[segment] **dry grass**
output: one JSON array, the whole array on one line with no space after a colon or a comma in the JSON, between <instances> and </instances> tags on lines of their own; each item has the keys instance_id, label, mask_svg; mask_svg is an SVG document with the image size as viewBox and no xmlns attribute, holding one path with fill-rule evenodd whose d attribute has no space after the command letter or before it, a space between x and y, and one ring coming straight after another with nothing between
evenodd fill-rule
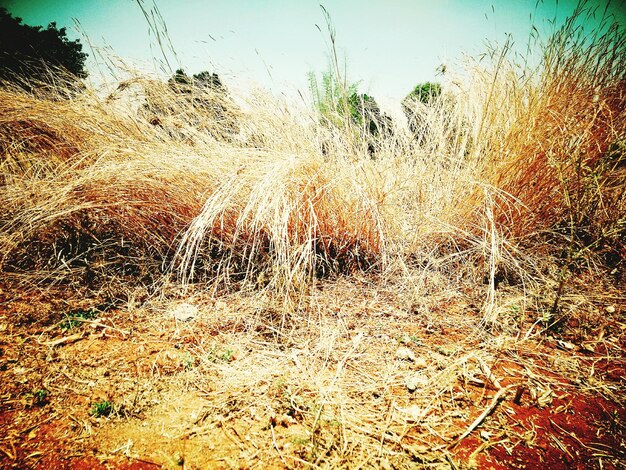
<instances>
[{"instance_id":1,"label":"dry grass","mask_svg":"<svg viewBox=\"0 0 626 470\"><path fill-rule=\"evenodd\" d=\"M332 467L453 463L451 444L484 407L481 403L487 390L523 384L541 407L554 388L596 392L617 401L620 393L591 377L587 362L540 349L547 331L563 331L583 344L600 326L605 305L618 306L612 326L621 324L624 300L618 289L624 278L626 186L623 155L626 136L626 52L623 32L607 24L603 33L585 37L578 26L585 13L581 11L542 47L542 59L536 69L515 65L507 44L481 61L469 61L463 82L450 77L440 98L415 110L424 129L417 136L399 128L379 138L373 159L366 141L350 126L324 126L315 112L286 104L258 91L237 101L208 89L186 100L165 84L140 76L124 82L105 98L86 90L67 101L8 88L0 89L0 267L5 280L15 280L22 290L50 290L54 284L112 302L124 301L133 320L144 324L143 339L165 327L168 344L184 337L189 368L176 377L201 394L209 411L180 432L211 436L217 426L234 426L238 449L250 452L242 461ZM161 318L172 300L182 297L203 307L205 322L195 327ZM244 424L264 441L258 445L238 438ZM397 357L404 346L419 353L420 364ZM468 383L483 387L481 399L467 392ZM489 371L497 366L508 382L501 385ZM281 425L301 434L276 433ZM147 302L135 312L134 296ZM418 394L407 393L408 383L417 384ZM589 278L604 283L588 289Z\"/></svg>"},{"instance_id":2,"label":"dry grass","mask_svg":"<svg viewBox=\"0 0 626 470\"><path fill-rule=\"evenodd\" d=\"M329 129L304 110L291 109L257 92L241 108L228 97L211 90L194 92L188 99L159 82L137 78L124 82L104 100L86 91L70 101L54 101L9 90L2 91L3 173L3 265L35 271L50 268L59 275L100 251L130 247L138 269L146 262L175 270L184 284L200 279L214 285L267 287L283 293L300 290L316 276L370 269L381 271L415 259L433 266L451 258L456 270L470 263L493 279L502 269L523 278L533 263L522 266L519 247L540 231L570 228L564 237L578 237L580 250L617 241L623 232L624 188L617 177L623 165L624 108L623 35L612 26L599 37L583 36L574 18L543 47L543 59L535 71L515 66L507 45L485 63L470 64L466 85L450 86L438 101L417 109L424 130L416 137L400 131L381 137L375 160L369 157L350 127Z\"/></svg>"},{"instance_id":3,"label":"dry grass","mask_svg":"<svg viewBox=\"0 0 626 470\"><path fill-rule=\"evenodd\" d=\"M608 422L607 414L623 401L623 384L608 375L623 371L623 314L596 310L614 300L603 298L591 305L582 295L571 301L593 329L583 343L575 339L575 351L557 347L560 341L533 328L525 338L516 338L515 311L525 299L507 295L502 332L493 336L480 326L477 307L464 302L462 293L449 291L445 282L430 287L430 295L411 303L398 285L385 285L371 276L320 282L324 295L312 294L307 307L285 317L282 303L262 294L234 293L217 300L199 291L185 299L186 308L194 312L191 321L181 321L172 316L183 304L159 297L138 304L130 301L123 309L104 312L63 333L57 323L43 328L37 321L14 328L7 316L0 317L0 335L7 358L21 357L6 373L8 397L32 401L33 390L47 389L50 402L42 409L62 431L71 413L73 425L62 434L73 439L54 451L59 455L78 454L88 441L100 460L113 463L123 456L177 469L182 459L189 467L327 468L438 467L447 468L484 461L486 446L502 444L511 451L521 447L537 456L556 446L540 427L516 419L514 413L529 412L535 420L547 417L567 429L583 401L592 403L595 419L606 423L590 434L581 434L581 426L571 430L586 443L606 442L607 426L621 426L620 416ZM89 416L94 404L106 400L114 409L109 417ZM24 443L32 453L31 463L41 460L47 439L37 448L37 439ZM43 310L44 304L14 303L11 309ZM620 450L602 454L605 464L620 462ZM14 428L41 430L26 417ZM521 405L512 402L515 392L521 392ZM594 356L580 348L581 344L598 352ZM477 431L469 426L483 415ZM607 321L598 329L599 317Z\"/></svg>"}]
</instances>

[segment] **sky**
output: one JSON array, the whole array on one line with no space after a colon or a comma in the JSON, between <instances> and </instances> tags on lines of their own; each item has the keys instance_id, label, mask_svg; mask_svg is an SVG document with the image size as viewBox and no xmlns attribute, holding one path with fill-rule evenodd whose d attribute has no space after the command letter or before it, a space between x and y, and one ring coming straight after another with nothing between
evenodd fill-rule
<instances>
[{"instance_id":1,"label":"sky","mask_svg":"<svg viewBox=\"0 0 626 470\"><path fill-rule=\"evenodd\" d=\"M165 75L163 57L156 37L140 6L150 15L158 11L163 21L153 19L162 33L165 27L172 49L163 41L171 69L182 67L190 74L205 70L218 73L227 86L240 90L258 86L291 96L298 92L309 96L307 73L327 71L330 55L330 36L321 3L329 15L336 34L336 50L350 82L360 82L360 91L373 95L380 102L393 101L397 103L419 83L437 80L437 68L444 64L449 67L460 61L464 54L475 55L485 51L487 42L502 44L510 33L520 50L526 45L533 23L544 33L550 29L549 19L562 19L573 10L577 0L364 0L209 0L0 0L0 5L29 25L45 25L54 20L58 27L67 26L70 39L79 39L90 56L86 65L94 82L102 79L103 63L94 52L104 49L145 72ZM626 0L614 0L609 7L623 25L626 12ZM604 0L588 0L589 5L604 7Z\"/></svg>"}]
</instances>

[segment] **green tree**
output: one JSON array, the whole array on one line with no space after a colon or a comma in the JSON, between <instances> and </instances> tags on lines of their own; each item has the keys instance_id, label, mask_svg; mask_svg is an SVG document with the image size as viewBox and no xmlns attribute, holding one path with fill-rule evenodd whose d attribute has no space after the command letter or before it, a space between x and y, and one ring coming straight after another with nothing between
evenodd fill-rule
<instances>
[{"instance_id":1,"label":"green tree","mask_svg":"<svg viewBox=\"0 0 626 470\"><path fill-rule=\"evenodd\" d=\"M382 112L374 97L366 94L361 94L353 93L348 99L350 114L351 112L352 121L365 131L370 137L377 137L383 135L388 135L391 131L391 126L392 122L390 117Z\"/></svg>"},{"instance_id":2,"label":"green tree","mask_svg":"<svg viewBox=\"0 0 626 470\"><path fill-rule=\"evenodd\" d=\"M343 129L353 121L347 118L353 114L350 109L348 97L356 94L358 90L358 83L347 84L342 81L337 79L332 71L322 72L321 81L321 87L315 73L311 72L308 75L309 86L313 99L313 103L318 113L323 124L341 129Z\"/></svg>"},{"instance_id":3,"label":"green tree","mask_svg":"<svg viewBox=\"0 0 626 470\"><path fill-rule=\"evenodd\" d=\"M192 78L192 84L196 87L204 90L208 90L222 93L227 94L228 92L226 88L221 81L219 77L216 73L211 73L207 71L204 71L197 74L194 74Z\"/></svg>"},{"instance_id":4,"label":"green tree","mask_svg":"<svg viewBox=\"0 0 626 470\"><path fill-rule=\"evenodd\" d=\"M67 73L71 81L79 84L79 79L85 78L87 74L84 65L87 54L82 51L82 45L78 40L70 41L66 35L66 28L58 29L55 22L50 23L46 29L40 26L30 26L22 23L22 19L18 17L14 18L6 9L0 7L0 82L8 82L17 83L28 90L39 86L52 83L53 75L50 70L60 69Z\"/></svg>"},{"instance_id":5,"label":"green tree","mask_svg":"<svg viewBox=\"0 0 626 470\"><path fill-rule=\"evenodd\" d=\"M168 81L168 84L173 91L184 94L207 92L215 92L222 93L226 95L228 91L221 81L219 77L216 73L211 73L207 71L203 71L190 77L186 73L183 69L178 69Z\"/></svg>"},{"instance_id":6,"label":"green tree","mask_svg":"<svg viewBox=\"0 0 626 470\"><path fill-rule=\"evenodd\" d=\"M441 85L437 83L429 82L424 82L426 83L419 84L409 93L403 102L413 102L418 101L425 104L429 104L435 99L440 96L441 92Z\"/></svg>"},{"instance_id":7,"label":"green tree","mask_svg":"<svg viewBox=\"0 0 626 470\"><path fill-rule=\"evenodd\" d=\"M174 125L172 131L176 128L181 128L183 123L198 129L206 130L216 138L228 140L239 132L238 109L230 97L229 93L217 74L206 71L190 76L182 69L178 69L168 80L166 85L170 92L164 93L147 90L145 103L142 112L147 119L154 125L162 127L170 127L164 123L173 119L181 125Z\"/></svg>"},{"instance_id":8,"label":"green tree","mask_svg":"<svg viewBox=\"0 0 626 470\"><path fill-rule=\"evenodd\" d=\"M168 79L168 84L173 91L180 93L191 93L192 79L186 73L183 69L178 69L170 79Z\"/></svg>"},{"instance_id":9,"label":"green tree","mask_svg":"<svg viewBox=\"0 0 626 470\"><path fill-rule=\"evenodd\" d=\"M370 156L375 153L377 145L377 138L384 135L389 135L392 129L392 118L381 112L380 108L373 96L358 93L358 83L346 84L336 79L332 72L327 72L322 74L321 88L314 73L310 73L308 77L314 104L324 125L331 126L356 135L361 142L365 142Z\"/></svg>"},{"instance_id":10,"label":"green tree","mask_svg":"<svg viewBox=\"0 0 626 470\"><path fill-rule=\"evenodd\" d=\"M441 88L440 84L431 82L426 82L419 84L406 96L402 102L402 108L404 113L408 120L409 128L413 134L422 134L425 130L425 124L419 112L420 105L429 106L441 95Z\"/></svg>"}]
</instances>

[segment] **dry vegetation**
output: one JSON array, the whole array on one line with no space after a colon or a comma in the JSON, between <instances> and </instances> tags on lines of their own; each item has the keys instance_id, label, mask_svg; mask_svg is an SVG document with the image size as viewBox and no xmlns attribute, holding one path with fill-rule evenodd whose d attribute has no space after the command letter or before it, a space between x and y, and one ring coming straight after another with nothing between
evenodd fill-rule
<instances>
[{"instance_id":1,"label":"dry vegetation","mask_svg":"<svg viewBox=\"0 0 626 470\"><path fill-rule=\"evenodd\" d=\"M607 21L597 34L581 30L582 11L542 46L537 67L516 65L508 46L469 63L457 79L449 71L441 98L415 110L424 126L417 136L401 128L380 138L372 157L359 128L326 126L313 111L298 109L259 92L237 103L211 91L201 98L215 107L195 106L159 82L135 76L104 98L87 90L69 100L0 88L0 341L2 385L0 460L4 466L98 465L98 461L122 466L209 467L433 467L534 465L552 468L592 465L615 469L626 463L624 397L626 210L626 37Z\"/></svg>"}]
</instances>

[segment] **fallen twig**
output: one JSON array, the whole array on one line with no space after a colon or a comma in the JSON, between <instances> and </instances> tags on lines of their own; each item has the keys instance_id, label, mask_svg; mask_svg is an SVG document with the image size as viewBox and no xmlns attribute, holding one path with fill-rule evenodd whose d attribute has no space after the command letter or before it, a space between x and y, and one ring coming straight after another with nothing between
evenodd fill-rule
<instances>
[{"instance_id":1,"label":"fallen twig","mask_svg":"<svg viewBox=\"0 0 626 470\"><path fill-rule=\"evenodd\" d=\"M0 451L4 453L9 459L14 460L16 459L16 456L15 449L12 449L15 451L12 453L8 450L2 447L0 447ZM14 447L13 445L12 447Z\"/></svg>"},{"instance_id":2,"label":"fallen twig","mask_svg":"<svg viewBox=\"0 0 626 470\"><path fill-rule=\"evenodd\" d=\"M70 317L63 321L69 320L77 322L89 324L94 328L100 328L113 330L121 333L124 337L131 334L129 330L123 330L113 326L105 324L100 321L91 319L87 319L78 317Z\"/></svg>"},{"instance_id":3,"label":"fallen twig","mask_svg":"<svg viewBox=\"0 0 626 470\"><path fill-rule=\"evenodd\" d=\"M274 426L270 425L272 440L273 445L285 467L285 469L289 467L277 444L274 431Z\"/></svg>"},{"instance_id":4,"label":"fallen twig","mask_svg":"<svg viewBox=\"0 0 626 470\"><path fill-rule=\"evenodd\" d=\"M46 423L50 421L54 418L54 416L50 416L42 421L41 421L34 425L28 427L21 431L20 432L21 435L25 435L29 433L33 430Z\"/></svg>"},{"instance_id":5,"label":"fallen twig","mask_svg":"<svg viewBox=\"0 0 626 470\"><path fill-rule=\"evenodd\" d=\"M84 335L82 332L75 334L60 338L55 340L43 342L39 341L40 344L52 347L60 345L66 343L72 343L83 339Z\"/></svg>"},{"instance_id":6,"label":"fallen twig","mask_svg":"<svg viewBox=\"0 0 626 470\"><path fill-rule=\"evenodd\" d=\"M451 449L455 447L464 439L485 420L485 418L491 414L498 404L503 398L505 393L510 389L517 385L510 385L500 389L493 398L489 405L483 412L467 429L458 439L447 448Z\"/></svg>"},{"instance_id":7,"label":"fallen twig","mask_svg":"<svg viewBox=\"0 0 626 470\"><path fill-rule=\"evenodd\" d=\"M497 378L493 373L485 361L480 357L476 354L476 359L480 366L487 380L491 382L496 388L496 389L500 390L502 387Z\"/></svg>"}]
</instances>

